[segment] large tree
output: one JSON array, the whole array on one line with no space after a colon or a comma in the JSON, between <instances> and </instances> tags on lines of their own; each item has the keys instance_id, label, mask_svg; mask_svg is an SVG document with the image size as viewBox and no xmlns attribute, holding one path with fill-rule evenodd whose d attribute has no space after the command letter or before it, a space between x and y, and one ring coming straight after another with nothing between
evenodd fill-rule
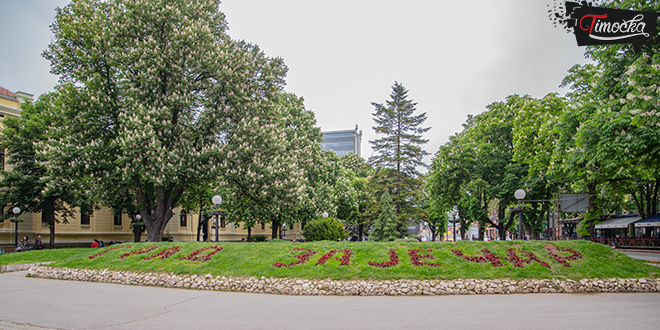
<instances>
[{"instance_id":1,"label":"large tree","mask_svg":"<svg viewBox=\"0 0 660 330\"><path fill-rule=\"evenodd\" d=\"M57 106L55 94L44 94L37 99L34 105L30 103L22 103L21 118L6 117L3 121L3 132L0 136L0 147L4 148L8 156L9 171L3 171L2 185L8 188L8 193L2 196L2 203L11 207L18 206L22 212L28 212L41 213L43 222L48 224L50 232L49 246L53 249L55 241L55 224L59 222L67 223L69 218L73 216L73 207L86 204L81 198L85 196L72 181L49 175L43 163L47 160L38 153L38 149L44 141L52 137L48 128L58 124L58 118L49 116L49 109ZM8 211L6 216L12 215Z\"/></svg>"},{"instance_id":2,"label":"large tree","mask_svg":"<svg viewBox=\"0 0 660 330\"><path fill-rule=\"evenodd\" d=\"M413 212L406 212L405 209L411 210L412 208L421 210L417 194L422 187L423 182L419 178L420 173L418 168L426 166L422 158L429 154L421 147L429 141L423 138L422 134L428 131L431 127L423 127L426 117L426 113L416 114L416 103L408 99L408 90L401 84L396 81L392 88L391 99L384 104L372 102L375 109L373 116L376 124L373 128L377 135L383 136L370 142L376 155L369 158L369 163L378 168L388 168L393 170L394 181L389 188L394 196L395 211L404 228L408 219L414 216ZM403 193L407 191L413 195ZM389 179L388 175L383 179Z\"/></svg>"},{"instance_id":3,"label":"large tree","mask_svg":"<svg viewBox=\"0 0 660 330\"><path fill-rule=\"evenodd\" d=\"M320 130L316 127L313 113L304 108L302 99L291 94L282 93L270 116L258 116L241 118L227 128L227 157L222 162L223 174L220 179L222 184L227 185L229 194L227 200L230 222L242 223L249 232L255 225L268 222L272 224L272 238L276 238L282 224L310 220L320 214L318 209L322 207L313 202L329 199L316 197L313 193L321 193L325 176L326 162L316 162L322 156L319 142L321 138Z\"/></svg>"},{"instance_id":4,"label":"large tree","mask_svg":"<svg viewBox=\"0 0 660 330\"><path fill-rule=\"evenodd\" d=\"M514 147L513 140L513 123L519 109L535 101L531 97L512 95L507 98L506 102L495 102L489 105L486 111L476 116L470 116L464 125L464 130L455 136L439 149L433 161L428 185L431 199L444 213L458 207L461 221L478 221L482 229L489 225L497 228L501 239L505 238L506 232L513 225L513 217L506 217L506 210L514 201L514 193L516 189L524 188L527 166L512 160ZM528 224L530 234L534 229L541 230ZM483 231L480 231L480 239L483 239Z\"/></svg>"},{"instance_id":5,"label":"large tree","mask_svg":"<svg viewBox=\"0 0 660 330\"><path fill-rule=\"evenodd\" d=\"M218 165L223 159L235 157L224 148L232 137L226 132L234 125L260 125L258 117L265 118L271 116L281 90L286 69L281 60L267 58L256 46L231 40L226 33L226 24L217 0L184 1L116 0L75 0L58 11L52 29L55 36L44 56L51 61L52 72L60 76L59 90L62 104L58 116L64 119L62 125L52 128L63 138L50 141L45 153L50 170L72 179L87 178L101 186L122 182L132 187L146 227L149 241L159 241L176 205L186 189L199 183L212 181L220 169Z\"/></svg>"}]
</instances>

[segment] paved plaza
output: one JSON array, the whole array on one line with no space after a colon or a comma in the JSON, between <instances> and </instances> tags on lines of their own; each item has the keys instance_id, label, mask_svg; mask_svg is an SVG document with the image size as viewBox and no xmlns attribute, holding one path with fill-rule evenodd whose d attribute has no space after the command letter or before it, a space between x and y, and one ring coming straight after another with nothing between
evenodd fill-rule
<instances>
[{"instance_id":1,"label":"paved plaza","mask_svg":"<svg viewBox=\"0 0 660 330\"><path fill-rule=\"evenodd\" d=\"M289 329L532 329L660 329L660 294L542 294L508 295L386 297L288 296L188 290L28 278L25 271L0 274L0 329Z\"/></svg>"}]
</instances>

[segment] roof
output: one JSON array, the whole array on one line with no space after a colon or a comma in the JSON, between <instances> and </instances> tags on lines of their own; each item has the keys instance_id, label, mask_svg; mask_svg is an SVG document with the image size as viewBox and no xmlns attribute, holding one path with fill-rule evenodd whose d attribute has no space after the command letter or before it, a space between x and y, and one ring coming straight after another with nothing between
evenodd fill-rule
<instances>
[{"instance_id":1,"label":"roof","mask_svg":"<svg viewBox=\"0 0 660 330\"><path fill-rule=\"evenodd\" d=\"M638 222L643 219L637 214L631 214L627 215L615 216L595 226L595 229L621 229L626 228L632 223Z\"/></svg>"},{"instance_id":2,"label":"roof","mask_svg":"<svg viewBox=\"0 0 660 330\"><path fill-rule=\"evenodd\" d=\"M578 217L580 218L561 219L559 221L560 223L565 224L576 224L582 221L583 219L583 217Z\"/></svg>"},{"instance_id":3,"label":"roof","mask_svg":"<svg viewBox=\"0 0 660 330\"><path fill-rule=\"evenodd\" d=\"M2 95L7 96L12 98L16 98L16 95L10 91L2 87L0 87L0 95Z\"/></svg>"},{"instance_id":4,"label":"roof","mask_svg":"<svg viewBox=\"0 0 660 330\"><path fill-rule=\"evenodd\" d=\"M660 227L660 214L653 217L635 223L635 227Z\"/></svg>"}]
</instances>

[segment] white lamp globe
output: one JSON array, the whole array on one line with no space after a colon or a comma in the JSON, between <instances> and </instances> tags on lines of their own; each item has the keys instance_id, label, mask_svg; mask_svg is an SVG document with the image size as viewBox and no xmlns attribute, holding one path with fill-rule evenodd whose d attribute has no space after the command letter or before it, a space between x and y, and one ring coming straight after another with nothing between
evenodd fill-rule
<instances>
[{"instance_id":1,"label":"white lamp globe","mask_svg":"<svg viewBox=\"0 0 660 330\"><path fill-rule=\"evenodd\" d=\"M519 189L514 194L516 199L521 200L525 198L526 194L525 190Z\"/></svg>"},{"instance_id":2,"label":"white lamp globe","mask_svg":"<svg viewBox=\"0 0 660 330\"><path fill-rule=\"evenodd\" d=\"M214 205L218 205L222 203L222 199L221 196L217 195L215 195L214 197L213 195L212 202Z\"/></svg>"}]
</instances>

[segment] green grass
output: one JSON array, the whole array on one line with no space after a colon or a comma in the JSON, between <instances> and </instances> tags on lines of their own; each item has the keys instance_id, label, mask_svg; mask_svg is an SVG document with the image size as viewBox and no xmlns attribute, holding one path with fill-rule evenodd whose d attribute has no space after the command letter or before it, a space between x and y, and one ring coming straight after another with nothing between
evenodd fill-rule
<instances>
[{"instance_id":1,"label":"green grass","mask_svg":"<svg viewBox=\"0 0 660 330\"><path fill-rule=\"evenodd\" d=\"M584 241L561 241L553 242L533 241L461 242L451 243L447 242L425 243L399 241L383 243L379 242L323 242L301 243L282 242L270 243L219 243L224 249L205 262L178 260L199 248L216 244L196 242L125 243L132 248L116 249L93 259L88 257L106 249L77 248L33 251L0 255L0 265L56 261L52 266L78 268L124 270L143 272L171 272L179 274L208 274L226 276L250 276L345 279L445 279L468 278L488 279L501 278L571 279L592 278L632 278L660 276L659 269L629 257L605 245ZM524 264L523 268L514 267L507 257L507 248L520 248L533 253L540 259L550 264L550 270L537 263ZM553 259L546 250L548 243L560 248L571 248L582 254L582 258L568 261L571 267L565 267ZM504 266L494 267L489 263L469 262L452 254L451 249L460 249L465 255L482 256L481 249L488 249L499 257ZM433 260L421 260L439 263L441 267L414 266L407 251L418 248L432 249ZM354 252L349 266L341 266L338 260L343 255L339 253L323 265L315 265L321 256L333 249L348 249ZM305 251L291 251L295 247L306 248L316 251L309 262L288 268L278 268L271 265L276 262L289 263L297 261L294 256ZM398 265L387 268L378 268L368 265L369 261L379 262L388 261L390 248L396 250L400 260ZM167 260L142 260L146 257L176 245L182 249ZM141 247L148 247L156 244L159 248L144 254L117 259L122 254ZM561 252L560 255L569 256L570 252ZM519 253L520 258L526 258L525 254Z\"/></svg>"}]
</instances>

